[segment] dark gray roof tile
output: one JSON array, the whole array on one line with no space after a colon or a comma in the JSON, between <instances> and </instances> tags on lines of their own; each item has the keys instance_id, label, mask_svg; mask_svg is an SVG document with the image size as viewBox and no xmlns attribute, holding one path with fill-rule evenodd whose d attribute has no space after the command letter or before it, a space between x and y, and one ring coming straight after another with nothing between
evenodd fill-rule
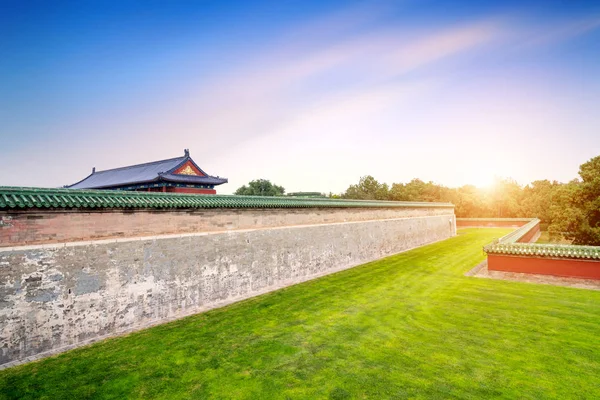
<instances>
[{"instance_id":1,"label":"dark gray roof tile","mask_svg":"<svg viewBox=\"0 0 600 400\"><path fill-rule=\"evenodd\" d=\"M190 157L187 151L184 156L163 160L129 166L101 171L95 171L90 175L82 180L74 184L65 187L72 189L99 189L161 181L168 182L213 185L219 185L227 182L226 178L213 177L202 171ZM171 173L189 160L206 176L183 175L175 174Z\"/></svg>"}]
</instances>

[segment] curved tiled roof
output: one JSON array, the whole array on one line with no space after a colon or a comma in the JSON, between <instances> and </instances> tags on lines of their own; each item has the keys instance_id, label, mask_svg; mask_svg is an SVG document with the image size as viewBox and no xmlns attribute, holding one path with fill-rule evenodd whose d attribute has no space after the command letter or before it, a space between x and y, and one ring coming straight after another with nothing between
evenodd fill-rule
<instances>
[{"instance_id":1,"label":"curved tiled roof","mask_svg":"<svg viewBox=\"0 0 600 400\"><path fill-rule=\"evenodd\" d=\"M0 209L59 208L205 208L295 208L318 207L379 207L383 208L398 207L419 207L454 208L453 204L447 203L373 201L309 198L245 196L229 195L208 195L169 193L137 192L133 191L54 189L8 187L0 187Z\"/></svg>"},{"instance_id":2,"label":"curved tiled roof","mask_svg":"<svg viewBox=\"0 0 600 400\"><path fill-rule=\"evenodd\" d=\"M227 182L227 178L213 177L203 172L191 158L188 151L186 149L184 156L163 160L140 164L123 167L101 171L93 171L91 175L76 183L65 187L72 189L96 189L122 187L131 185L155 182L176 182L205 185L219 185ZM173 172L183 165L189 161L205 176L185 175L173 174Z\"/></svg>"}]
</instances>

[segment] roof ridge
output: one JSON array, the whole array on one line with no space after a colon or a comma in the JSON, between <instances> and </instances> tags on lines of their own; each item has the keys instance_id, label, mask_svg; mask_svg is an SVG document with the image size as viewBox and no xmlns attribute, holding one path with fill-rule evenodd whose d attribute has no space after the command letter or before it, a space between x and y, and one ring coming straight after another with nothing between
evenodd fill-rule
<instances>
[{"instance_id":1,"label":"roof ridge","mask_svg":"<svg viewBox=\"0 0 600 400\"><path fill-rule=\"evenodd\" d=\"M179 157L175 157L173 158L154 161L143 163L137 164L121 167L110 169L103 170L99 171L95 171L94 174L97 174L107 172L120 170L143 166L151 165L165 162L169 161L173 161L179 159L183 160L189 157L185 156L181 156Z\"/></svg>"}]
</instances>

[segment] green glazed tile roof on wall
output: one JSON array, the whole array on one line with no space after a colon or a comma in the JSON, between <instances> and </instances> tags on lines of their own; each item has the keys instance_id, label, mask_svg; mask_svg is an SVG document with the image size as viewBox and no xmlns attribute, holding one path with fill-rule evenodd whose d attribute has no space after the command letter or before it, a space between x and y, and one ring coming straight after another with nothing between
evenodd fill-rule
<instances>
[{"instance_id":1,"label":"green glazed tile roof on wall","mask_svg":"<svg viewBox=\"0 0 600 400\"><path fill-rule=\"evenodd\" d=\"M520 243L517 241L530 231L540 220L536 218L523 226L494 242L485 246L484 251L489 254L538 257L561 258L596 260L600 260L600 246L584 246L556 244Z\"/></svg>"},{"instance_id":2,"label":"green glazed tile roof on wall","mask_svg":"<svg viewBox=\"0 0 600 400\"><path fill-rule=\"evenodd\" d=\"M336 207L369 208L374 207L387 208L404 207L455 208L451 203L407 202L367 200L357 200L314 198L241 196L229 195L208 195L102 190L53 189L12 187L0 187L0 209L57 208L277 208Z\"/></svg>"},{"instance_id":3,"label":"green glazed tile roof on wall","mask_svg":"<svg viewBox=\"0 0 600 400\"><path fill-rule=\"evenodd\" d=\"M511 255L531 256L536 257L564 258L579 259L600 260L600 246L584 246L570 245L548 244L524 243L498 243L487 245L484 249L488 254Z\"/></svg>"}]
</instances>

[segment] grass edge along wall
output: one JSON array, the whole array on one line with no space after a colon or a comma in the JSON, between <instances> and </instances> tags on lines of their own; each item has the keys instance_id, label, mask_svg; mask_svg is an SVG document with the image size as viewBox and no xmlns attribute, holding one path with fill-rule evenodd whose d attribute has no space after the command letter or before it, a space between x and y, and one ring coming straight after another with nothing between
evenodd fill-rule
<instances>
[{"instance_id":1,"label":"grass edge along wall","mask_svg":"<svg viewBox=\"0 0 600 400\"><path fill-rule=\"evenodd\" d=\"M200 232L150 237L127 237L111 240L21 246L0 248L0 286L4 301L0 306L0 363L10 363L83 345L95 340L143 328L230 303L454 236L456 232L453 205L428 203L364 202L335 203L335 208L321 201L316 203L300 202L294 207L286 203L277 210L281 213L292 213L300 207L312 209L320 213L337 212L341 209L396 210L402 217L380 219L209 232ZM218 208L217 213L271 212L274 207L271 198L250 200L254 207L240 210L234 195L230 197L233 208ZM167 199L173 202L198 201L187 195L170 195ZM139 202L156 200L154 193L139 193L134 199ZM178 208L173 206L172 211L161 209L161 213L177 212ZM31 209L37 213L45 211L38 206ZM404 214L407 208L414 211L409 217ZM72 193L61 191L63 198ZM27 211L27 207L19 207L19 212Z\"/></svg>"}]
</instances>

